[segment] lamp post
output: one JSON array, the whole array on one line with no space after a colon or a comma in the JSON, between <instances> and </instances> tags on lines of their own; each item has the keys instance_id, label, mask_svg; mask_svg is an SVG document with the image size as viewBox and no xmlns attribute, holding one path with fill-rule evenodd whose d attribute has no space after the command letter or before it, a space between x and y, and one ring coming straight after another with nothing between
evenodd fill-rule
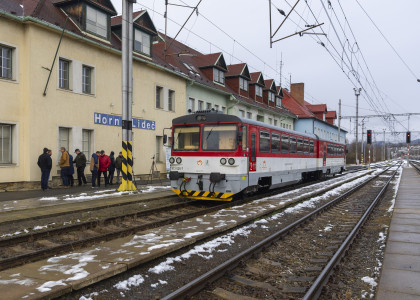
<instances>
[{"instance_id":1,"label":"lamp post","mask_svg":"<svg viewBox=\"0 0 420 300\"><path fill-rule=\"evenodd\" d=\"M354 88L354 90L356 97L356 146L355 150L356 158L356 165L360 164L359 163L358 156L358 122L358 98L360 94L361 90L361 88Z\"/></svg>"}]
</instances>

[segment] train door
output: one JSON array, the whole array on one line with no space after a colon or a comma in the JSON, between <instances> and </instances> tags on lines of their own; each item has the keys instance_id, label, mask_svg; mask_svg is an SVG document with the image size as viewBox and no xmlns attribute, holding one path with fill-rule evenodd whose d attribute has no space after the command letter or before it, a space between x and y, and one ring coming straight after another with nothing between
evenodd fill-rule
<instances>
[{"instance_id":1,"label":"train door","mask_svg":"<svg viewBox=\"0 0 420 300\"><path fill-rule=\"evenodd\" d=\"M249 161L249 172L255 172L256 170L256 143L257 129L254 127L250 126L250 142Z\"/></svg>"},{"instance_id":2,"label":"train door","mask_svg":"<svg viewBox=\"0 0 420 300\"><path fill-rule=\"evenodd\" d=\"M323 148L323 164L324 168L326 166L327 150L327 145L324 141L323 145L324 143Z\"/></svg>"}]
</instances>

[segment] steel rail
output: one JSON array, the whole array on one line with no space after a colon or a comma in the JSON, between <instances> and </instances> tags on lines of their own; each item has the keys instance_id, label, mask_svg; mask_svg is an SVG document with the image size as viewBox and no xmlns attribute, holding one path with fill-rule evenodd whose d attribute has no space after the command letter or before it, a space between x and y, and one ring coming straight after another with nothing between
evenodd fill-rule
<instances>
[{"instance_id":1,"label":"steel rail","mask_svg":"<svg viewBox=\"0 0 420 300\"><path fill-rule=\"evenodd\" d=\"M249 248L204 274L161 299L163 300L182 299L189 298L203 289L210 283L222 277L227 272L233 269L246 259L254 255L259 253L270 246L274 243L293 230L304 223L315 215L320 213L357 191L361 188L387 171L394 166L390 166L382 172L368 180L361 183L343 194L332 200L300 219L296 221L277 232L273 234Z\"/></svg>"},{"instance_id":2,"label":"steel rail","mask_svg":"<svg viewBox=\"0 0 420 300\"><path fill-rule=\"evenodd\" d=\"M303 298L304 300L317 299L321 293L323 288L328 282L329 278L333 272L334 268L339 264L362 227L366 222L370 216L376 206L388 187L390 183L393 179L398 170L401 165L395 170L391 177L387 182L382 188L358 222L355 226L342 244L321 272Z\"/></svg>"}]
</instances>

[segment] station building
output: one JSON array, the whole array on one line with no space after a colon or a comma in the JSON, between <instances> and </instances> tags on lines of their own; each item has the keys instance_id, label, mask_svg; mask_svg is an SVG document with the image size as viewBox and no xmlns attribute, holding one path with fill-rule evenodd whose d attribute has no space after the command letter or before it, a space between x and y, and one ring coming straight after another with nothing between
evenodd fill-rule
<instances>
[{"instance_id":1,"label":"station building","mask_svg":"<svg viewBox=\"0 0 420 300\"><path fill-rule=\"evenodd\" d=\"M52 178L59 184L59 165L60 147L65 147L72 155L77 147L89 157L96 150L114 151L116 156L121 150L121 114L122 108L121 69L121 18L109 0L9 0L0 2L0 103L0 191L35 187L39 186L40 174L36 161L45 146L53 151ZM307 103L294 92L287 93L271 79L264 79L262 72L250 72L246 63L227 65L222 53L203 54L157 31L147 11L140 11L133 14L134 27L133 72L133 142L134 174L149 176L154 156L157 170L164 174L167 169L166 155L168 148L163 145L163 135L168 133L173 118L200 110L215 109L226 113L267 123L282 128L293 129L304 132L336 132L336 126L327 122L331 112L326 112L324 120L307 107ZM300 114L301 105L294 99L299 99L308 115ZM87 166L85 173L90 174Z\"/></svg>"}]
</instances>

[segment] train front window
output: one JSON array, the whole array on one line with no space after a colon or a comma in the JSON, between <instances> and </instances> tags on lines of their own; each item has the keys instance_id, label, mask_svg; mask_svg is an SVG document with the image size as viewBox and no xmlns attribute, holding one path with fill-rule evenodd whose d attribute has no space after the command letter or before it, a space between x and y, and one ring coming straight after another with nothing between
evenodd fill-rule
<instances>
[{"instance_id":1,"label":"train front window","mask_svg":"<svg viewBox=\"0 0 420 300\"><path fill-rule=\"evenodd\" d=\"M209 151L232 151L236 149L237 134L238 130L236 125L206 125L203 127L202 144L202 149Z\"/></svg>"},{"instance_id":2,"label":"train front window","mask_svg":"<svg viewBox=\"0 0 420 300\"><path fill-rule=\"evenodd\" d=\"M180 151L188 151L199 150L200 132L200 127L196 126L192 127L175 127L173 135L173 150Z\"/></svg>"}]
</instances>

